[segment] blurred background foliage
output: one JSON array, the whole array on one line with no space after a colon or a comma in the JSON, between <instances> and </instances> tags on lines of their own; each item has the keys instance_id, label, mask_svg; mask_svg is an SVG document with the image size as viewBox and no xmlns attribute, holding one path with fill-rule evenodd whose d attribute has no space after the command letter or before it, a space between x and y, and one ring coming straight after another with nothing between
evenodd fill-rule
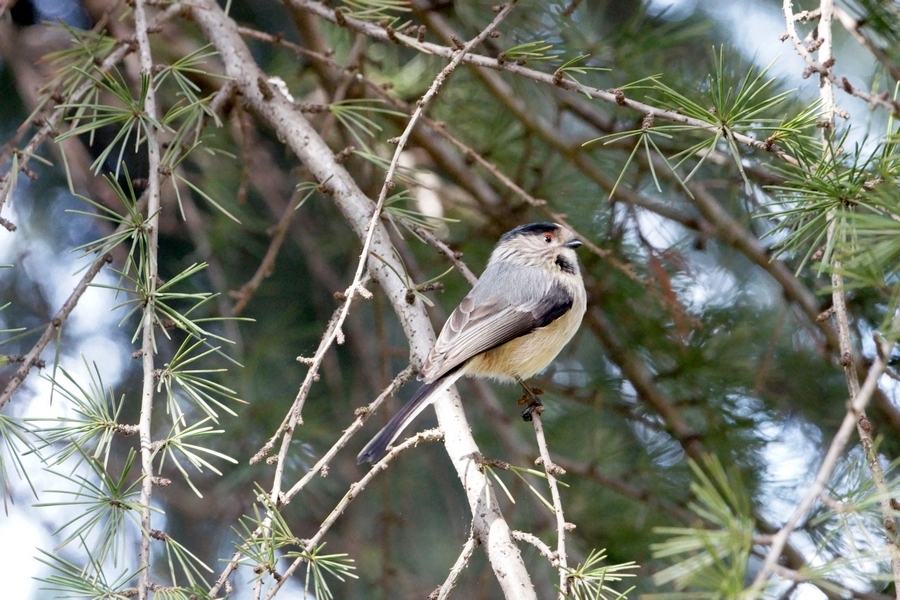
<instances>
[{"instance_id":1,"label":"blurred background foliage","mask_svg":"<svg viewBox=\"0 0 900 600\"><path fill-rule=\"evenodd\" d=\"M597 249L580 254L591 304L580 333L536 383L546 391L544 420L551 451L565 469L563 496L573 565L604 547L610 563L638 562L632 596L683 589L703 597L734 597L734 582L651 577L673 563L652 549L668 537L659 527L724 527L689 510L699 491L690 463L715 455L744 505L721 510L745 518L759 536L777 529L798 500L845 412L846 386L836 350L813 315L830 307L829 276L800 244L773 251L796 226L777 207L810 199L810 185L786 200L777 190L797 182L785 162L770 154L656 119L647 130L644 114L516 75L459 67L428 110L433 122L415 131L405 160L409 167L385 218L412 283L439 277L453 265L405 226L422 222L479 274L497 237L518 224L551 218L438 133L445 130L567 221ZM272 467L247 463L278 427L306 371L296 356L311 356L356 267L360 244L326 192L269 129L232 97L200 133L201 146L177 167L181 176L223 208L183 185L180 199L166 186L160 225L160 277L164 282L197 262L209 266L178 285L181 292L219 294L200 310L205 317L229 317L280 229L286 233L275 260L236 321L212 322L209 330L233 341L222 349L238 366L213 353L198 362L243 401L228 406L205 445L238 461L210 460L223 474L190 472L200 498L170 464L160 472L173 483L157 489L154 505L164 512L164 530L218 572L233 549L240 515L252 514L255 482L267 488ZM510 59L548 74L583 54L575 80L662 108L686 112L682 97L713 114L722 114L714 96L719 79L733 96L767 67L773 46L784 55L759 82L773 81L749 105L786 95L733 123L760 137L815 105L815 76L806 81L788 43L779 46L781 3L609 0L523 2L477 52ZM446 60L341 28L292 3L234 0L228 6L262 70L280 78L367 195L376 197L407 110L424 92ZM336 598L423 598L440 584L469 534L470 510L441 445L430 443L405 454L371 483L326 536L327 551L350 553L359 578L331 585ZM0 213L19 228L0 232L1 291L0 329L44 327L73 286L79 246L111 233L109 223L89 216L101 206L123 212L106 182L87 168L117 133L114 128L39 149L50 164L32 161ZM407 343L388 302L373 287L374 299L355 303L345 328L347 342L329 352L295 435L285 480L297 480L408 361ZM47 97L39 87L66 64L37 58L72 46L73 32L102 23L111 38L123 39L132 26L126 3L16 0L0 3L0 132L5 174L13 154L35 130L34 112ZM53 362L73 371L95 362L122 405L119 423L137 423L141 372L129 341L139 318L110 308L124 299L85 301L83 325L67 328L47 353L42 374L61 381ZM872 569L853 562L848 526L823 503L795 535L787 567L826 566L813 583L775 582L771 597L894 597L893 587ZM467 415L484 456L529 468L538 454L531 427L518 417L516 389L473 382L460 384ZM854 338L863 364L874 355L871 334L892 314L897 242L881 220L870 227L889 245L879 257L878 279L849 292ZM299 538L312 534L362 470L352 458L365 441L359 436L282 513ZM374 16L425 26L425 40L451 46L444 30L469 40L490 21L492 2L416 1ZM837 103L851 112L837 132L849 131L842 159L875 155L895 138L889 111L841 94ZM29 507L35 497L10 462L13 448L6 446L6 490L15 515L44 529L17 550L56 547L67 510ZM514 473L497 470L516 503L494 486L512 528L532 531L553 546L554 517ZM892 95L896 75L865 53L847 31L835 26L837 64L856 88ZM208 44L188 18L173 18L152 35L154 63L168 65ZM897 3L867 0L846 6L896 65ZM34 375L3 412L12 417L64 416L67 399ZM869 411L884 462L897 459L900 424L894 383L887 382ZM476 552L455 593L458 598L497 598L501 594L482 553ZM851 450L829 493L847 503L871 487L861 454ZM427 295L437 328L470 286L453 270ZM814 110L782 146L822 157ZM537 550L521 545L540 597L552 597L555 574ZM188 76L205 98L224 84L219 63L209 55ZM374 416L361 437L374 433L413 391L411 383ZM140 191L147 160L131 143L122 156ZM137 436L116 436L109 470L121 469ZM170 361L185 338L177 328L159 342L160 365ZM744 563L727 572L752 576L764 549L748 541ZM134 94L141 88L133 55L114 71ZM6 341L0 351L13 357L30 349L37 333ZM180 101L171 79L158 89L163 111ZM331 3L351 14L388 3ZM54 479L38 476L37 497L46 502ZM895 194L884 192L880 215L894 214ZM418 430L435 425L430 409L417 421ZM0 371L3 387L16 369L12 363ZM119 247L113 266L123 269L126 251ZM878 174L895 190L892 167ZM77 562L78 552L68 545L60 555ZM837 592L822 579L842 581Z\"/></svg>"}]
</instances>

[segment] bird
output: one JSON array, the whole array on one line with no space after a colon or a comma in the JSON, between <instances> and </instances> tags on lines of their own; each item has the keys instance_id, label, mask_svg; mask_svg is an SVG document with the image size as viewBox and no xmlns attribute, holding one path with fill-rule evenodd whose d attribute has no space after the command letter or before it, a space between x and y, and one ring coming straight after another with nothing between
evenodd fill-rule
<instances>
[{"instance_id":1,"label":"bird","mask_svg":"<svg viewBox=\"0 0 900 600\"><path fill-rule=\"evenodd\" d=\"M420 370L419 378L424 384L357 456L357 464L379 460L400 434L422 410L434 402L439 394L463 376L488 378L507 383L520 382L528 393L531 389L523 382L547 367L578 330L586 310L586 294L575 250L583 244L567 227L554 223L538 222L519 226L503 234L493 249L484 272L447 320ZM530 410L541 404L531 392L532 403L522 415L530 421Z\"/></svg>"}]
</instances>

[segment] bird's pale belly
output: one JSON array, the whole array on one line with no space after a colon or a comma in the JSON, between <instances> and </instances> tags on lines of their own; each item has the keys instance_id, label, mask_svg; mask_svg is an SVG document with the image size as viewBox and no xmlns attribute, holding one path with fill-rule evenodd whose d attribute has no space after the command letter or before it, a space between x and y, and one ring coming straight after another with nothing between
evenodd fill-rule
<instances>
[{"instance_id":1,"label":"bird's pale belly","mask_svg":"<svg viewBox=\"0 0 900 600\"><path fill-rule=\"evenodd\" d=\"M520 379L528 379L543 370L557 355L562 348L572 337L577 329L577 325L573 327L573 320L581 320L582 310L571 310L562 317L547 326L537 329L530 334L513 340L470 359L465 368L465 374L493 378L505 381L513 381L517 375Z\"/></svg>"}]
</instances>

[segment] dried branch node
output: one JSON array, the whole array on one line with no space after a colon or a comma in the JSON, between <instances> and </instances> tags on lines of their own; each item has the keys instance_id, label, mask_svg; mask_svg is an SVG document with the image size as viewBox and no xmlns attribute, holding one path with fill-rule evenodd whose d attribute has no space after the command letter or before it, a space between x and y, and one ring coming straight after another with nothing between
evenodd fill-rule
<instances>
[{"instance_id":1,"label":"dried branch node","mask_svg":"<svg viewBox=\"0 0 900 600\"><path fill-rule=\"evenodd\" d=\"M385 29L386 34L389 40L394 43L399 45L401 43L399 39L394 31L390 26L386 26Z\"/></svg>"},{"instance_id":2,"label":"dried branch node","mask_svg":"<svg viewBox=\"0 0 900 600\"><path fill-rule=\"evenodd\" d=\"M269 85L263 77L259 76L257 79L257 86L265 101L270 101L275 97Z\"/></svg>"},{"instance_id":3,"label":"dried branch node","mask_svg":"<svg viewBox=\"0 0 900 600\"><path fill-rule=\"evenodd\" d=\"M10 232L14 232L17 230L17 226L10 221L0 216L0 226L2 226Z\"/></svg>"},{"instance_id":4,"label":"dried branch node","mask_svg":"<svg viewBox=\"0 0 900 600\"><path fill-rule=\"evenodd\" d=\"M864 414L859 417L858 421L858 425L860 429L867 433L871 433L872 429L872 424Z\"/></svg>"},{"instance_id":5,"label":"dried branch node","mask_svg":"<svg viewBox=\"0 0 900 600\"><path fill-rule=\"evenodd\" d=\"M821 47L824 42L824 38L819 38L809 44L807 48L809 52L815 52Z\"/></svg>"},{"instance_id":6,"label":"dried branch node","mask_svg":"<svg viewBox=\"0 0 900 600\"><path fill-rule=\"evenodd\" d=\"M150 534L150 538L160 541L166 541L170 539L170 536L164 532L156 529L151 529Z\"/></svg>"},{"instance_id":7,"label":"dried branch node","mask_svg":"<svg viewBox=\"0 0 900 600\"><path fill-rule=\"evenodd\" d=\"M355 146L350 145L339 151L335 156L335 163L340 164L344 163L352 154L355 150Z\"/></svg>"}]
</instances>

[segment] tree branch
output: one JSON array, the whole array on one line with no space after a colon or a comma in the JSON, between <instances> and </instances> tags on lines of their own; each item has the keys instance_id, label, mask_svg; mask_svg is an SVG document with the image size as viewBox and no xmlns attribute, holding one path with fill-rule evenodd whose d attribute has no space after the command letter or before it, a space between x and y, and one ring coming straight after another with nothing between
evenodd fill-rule
<instances>
[{"instance_id":1,"label":"tree branch","mask_svg":"<svg viewBox=\"0 0 900 600\"><path fill-rule=\"evenodd\" d=\"M0 411L9 402L12 396L20 387L28 375L32 367L36 365L41 354L46 347L57 335L68 317L77 305L79 300L103 266L111 262L112 258L109 254L105 254L94 261L63 305L51 320L44 332L31 349L21 358L20 365L0 396Z\"/></svg>"}]
</instances>

